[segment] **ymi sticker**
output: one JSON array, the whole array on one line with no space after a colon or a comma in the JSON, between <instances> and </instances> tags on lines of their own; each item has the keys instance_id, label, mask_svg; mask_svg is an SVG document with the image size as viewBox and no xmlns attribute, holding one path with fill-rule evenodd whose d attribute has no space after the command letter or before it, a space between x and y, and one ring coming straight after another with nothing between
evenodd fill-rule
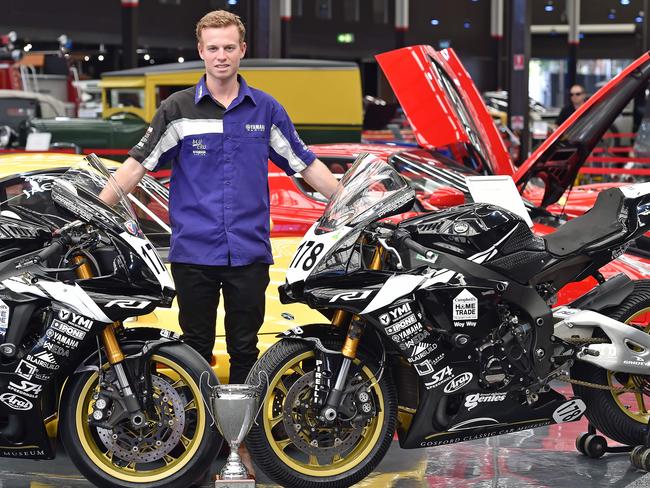
<instances>
[{"instance_id":1,"label":"ymi sticker","mask_svg":"<svg viewBox=\"0 0 650 488\"><path fill-rule=\"evenodd\" d=\"M456 296L453 301L453 320L478 320L478 299L466 289L462 289L464 290Z\"/></svg>"}]
</instances>

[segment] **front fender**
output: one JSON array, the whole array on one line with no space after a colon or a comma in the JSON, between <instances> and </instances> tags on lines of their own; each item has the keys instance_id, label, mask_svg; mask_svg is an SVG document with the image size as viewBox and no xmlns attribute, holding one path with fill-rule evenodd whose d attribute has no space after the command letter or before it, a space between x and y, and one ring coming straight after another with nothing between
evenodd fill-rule
<instances>
[{"instance_id":1,"label":"front fender","mask_svg":"<svg viewBox=\"0 0 650 488\"><path fill-rule=\"evenodd\" d=\"M125 328L117 333L118 342L123 351L127 352L132 351L136 348L141 349L144 342L152 343L150 346L152 352L167 344L182 342L178 334L170 330L151 327L138 327L134 328ZM97 351L93 351L79 364L73 374L78 374L87 371L97 371L99 366L99 359Z\"/></svg>"}]
</instances>

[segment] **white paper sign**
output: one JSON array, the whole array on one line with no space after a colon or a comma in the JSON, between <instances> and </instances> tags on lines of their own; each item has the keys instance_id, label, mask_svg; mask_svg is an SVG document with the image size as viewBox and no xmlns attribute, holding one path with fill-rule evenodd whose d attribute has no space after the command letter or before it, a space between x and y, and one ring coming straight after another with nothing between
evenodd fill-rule
<instances>
[{"instance_id":1,"label":"white paper sign","mask_svg":"<svg viewBox=\"0 0 650 488\"><path fill-rule=\"evenodd\" d=\"M470 176L465 178L471 195L475 203L487 203L497 205L506 209L522 217L531 228L533 224L526 209L523 201L511 177L509 176Z\"/></svg>"},{"instance_id":2,"label":"white paper sign","mask_svg":"<svg viewBox=\"0 0 650 488\"><path fill-rule=\"evenodd\" d=\"M32 133L28 134L26 144L25 151L48 151L50 147L50 143L52 134L48 132L41 132L39 133Z\"/></svg>"}]
</instances>

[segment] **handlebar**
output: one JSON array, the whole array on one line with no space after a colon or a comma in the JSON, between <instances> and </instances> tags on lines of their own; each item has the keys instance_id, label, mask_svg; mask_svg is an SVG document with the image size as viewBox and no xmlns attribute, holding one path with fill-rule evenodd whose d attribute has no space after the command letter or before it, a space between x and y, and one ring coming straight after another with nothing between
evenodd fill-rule
<instances>
[{"instance_id":1,"label":"handlebar","mask_svg":"<svg viewBox=\"0 0 650 488\"><path fill-rule=\"evenodd\" d=\"M69 242L69 238L64 235L63 236L56 238L52 240L50 245L44 249L34 256L34 262L39 263L46 262L48 258L57 254L61 253Z\"/></svg>"},{"instance_id":2,"label":"handlebar","mask_svg":"<svg viewBox=\"0 0 650 488\"><path fill-rule=\"evenodd\" d=\"M412 239L410 233L404 229L397 229L393 234L391 241L396 247L403 246L423 256L428 259L432 259L435 255L434 251L418 243Z\"/></svg>"}]
</instances>

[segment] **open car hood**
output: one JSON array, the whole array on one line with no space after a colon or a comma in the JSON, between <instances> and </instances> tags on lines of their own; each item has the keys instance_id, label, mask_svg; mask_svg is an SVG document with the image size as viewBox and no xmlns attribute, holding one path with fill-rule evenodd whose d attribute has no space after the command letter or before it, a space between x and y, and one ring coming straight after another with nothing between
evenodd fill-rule
<instances>
[{"instance_id":1,"label":"open car hood","mask_svg":"<svg viewBox=\"0 0 650 488\"><path fill-rule=\"evenodd\" d=\"M595 93L542 143L515 173L514 180L522 190L531 178L538 177L544 181L545 189L541 205L545 207L558 201L575 179L583 164L626 105L635 97L639 90L644 90L650 78L650 55L646 53L632 63Z\"/></svg>"},{"instance_id":2,"label":"open car hood","mask_svg":"<svg viewBox=\"0 0 650 488\"><path fill-rule=\"evenodd\" d=\"M521 191L532 177L538 177L546 183L541 203L544 207L556 202L573 182L579 170L593 149L622 110L638 91L644 89L650 77L650 55L645 53L604 86L570 117L515 171L500 134L471 78L452 49L437 51L427 45L417 45L379 54L376 58L400 103L420 145L427 148L464 144L486 165L492 174L511 175Z\"/></svg>"}]
</instances>

